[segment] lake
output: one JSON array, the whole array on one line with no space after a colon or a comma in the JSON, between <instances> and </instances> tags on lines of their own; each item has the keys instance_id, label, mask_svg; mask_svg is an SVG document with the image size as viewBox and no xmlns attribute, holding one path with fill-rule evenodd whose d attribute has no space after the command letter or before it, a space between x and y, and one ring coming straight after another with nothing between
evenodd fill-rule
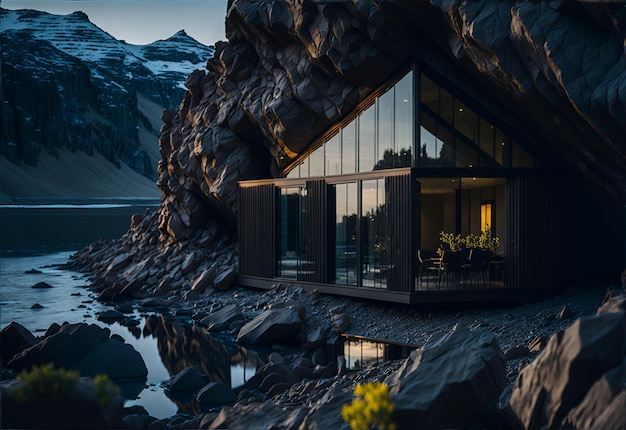
<instances>
[{"instance_id":1,"label":"lake","mask_svg":"<svg viewBox=\"0 0 626 430\"><path fill-rule=\"evenodd\" d=\"M123 393L127 398L126 405L140 404L155 418L166 418L181 412L192 414L202 412L193 399L183 397L169 398L162 384L186 366L195 365L212 380L229 384L234 388L241 386L264 362L256 352L247 350L231 342L221 342L212 337L187 328L175 338L171 337L171 330L162 330L174 318L157 316L161 325L146 324L147 318L158 319L136 306L133 313L127 315L140 323L135 327L126 327L117 323L105 324L97 320L97 314L111 308L96 301L95 295L85 287L90 283L83 274L62 269L60 266L67 262L72 253L99 239L119 238L128 230L131 214L158 209L157 201L124 201L75 204L29 205L0 206L0 327L4 328L11 321L18 322L39 337L53 323L95 323L109 328L111 332L120 335L142 355L148 369L147 380L136 386L123 386ZM34 289L30 287L43 280L54 287L49 289ZM36 303L44 307L40 309L30 308Z\"/></svg>"}]
</instances>

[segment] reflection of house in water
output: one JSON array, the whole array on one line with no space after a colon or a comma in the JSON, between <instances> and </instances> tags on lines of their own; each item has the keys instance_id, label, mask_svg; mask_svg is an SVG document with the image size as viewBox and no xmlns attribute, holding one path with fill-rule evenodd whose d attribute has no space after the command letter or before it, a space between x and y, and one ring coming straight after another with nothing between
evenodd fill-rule
<instances>
[{"instance_id":1,"label":"reflection of house in water","mask_svg":"<svg viewBox=\"0 0 626 430\"><path fill-rule=\"evenodd\" d=\"M419 346L395 342L385 341L365 338L361 336L348 335L344 334L341 338L343 345L343 355L345 356L347 368L354 370L365 368L369 366L378 365L391 360L397 360L407 358L413 350Z\"/></svg>"},{"instance_id":2,"label":"reflection of house in water","mask_svg":"<svg viewBox=\"0 0 626 430\"><path fill-rule=\"evenodd\" d=\"M607 276L590 268L599 265L619 274L624 262L620 238L624 237L624 223L609 210L606 202L582 186L571 172L562 169L563 163L528 123L486 92L470 75L457 73L452 63L444 73L429 66L427 57L407 64L338 123L328 129L289 165L283 168L284 178L240 182L239 243L240 284L267 288L279 280L330 293L404 303L424 303L461 301L519 300L563 288L571 282ZM442 231L461 235L478 234L487 229L501 241L482 277L460 276L452 282L438 283L437 258L419 265L418 250L431 254L440 246L439 235ZM597 256L589 250L600 242L612 248ZM580 234L594 225L594 235Z\"/></svg>"},{"instance_id":3,"label":"reflection of house in water","mask_svg":"<svg viewBox=\"0 0 626 430\"><path fill-rule=\"evenodd\" d=\"M176 320L171 321L162 316L150 316L146 321L144 329L144 335L149 334L156 338L159 353L162 361L172 377L187 367L196 366L200 371L207 376L210 382L221 382L233 388L240 387L244 382L255 374L256 370L264 364L258 354L234 344L227 347L213 338L206 329L196 326L184 326ZM168 396L175 401L181 410L190 413L200 413L200 407L187 397Z\"/></svg>"}]
</instances>

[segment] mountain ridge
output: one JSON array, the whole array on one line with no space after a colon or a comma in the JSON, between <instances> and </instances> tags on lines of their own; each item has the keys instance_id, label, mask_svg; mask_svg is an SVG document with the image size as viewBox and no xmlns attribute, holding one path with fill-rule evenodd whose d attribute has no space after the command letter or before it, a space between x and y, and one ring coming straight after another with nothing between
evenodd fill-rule
<instances>
[{"instance_id":1,"label":"mountain ridge","mask_svg":"<svg viewBox=\"0 0 626 430\"><path fill-rule=\"evenodd\" d=\"M154 183L159 156L158 141L162 110L176 109L186 89L184 82L193 70L203 70L207 60L213 56L214 48L200 43L181 30L168 38L145 45L133 45L117 39L90 22L86 14L79 11L66 15L56 15L34 10L8 10L0 8L0 41L2 45L2 135L0 139L0 156L16 166L37 167L42 151L57 158L61 148L83 152L90 156L99 153L116 169L127 166L138 174L136 180L143 183L143 177ZM34 196L20 196L19 184L10 178L1 177L0 192L12 189L14 198ZM77 184L77 195L82 195L81 184ZM128 190L120 190L125 196ZM154 194L159 195L155 185Z\"/></svg>"}]
</instances>

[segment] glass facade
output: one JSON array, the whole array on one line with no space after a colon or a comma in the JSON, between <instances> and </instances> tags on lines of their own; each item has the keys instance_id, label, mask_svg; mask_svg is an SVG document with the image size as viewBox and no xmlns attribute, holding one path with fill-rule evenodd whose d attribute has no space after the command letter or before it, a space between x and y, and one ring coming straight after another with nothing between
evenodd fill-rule
<instances>
[{"instance_id":1,"label":"glass facade","mask_svg":"<svg viewBox=\"0 0 626 430\"><path fill-rule=\"evenodd\" d=\"M334 283L345 285L357 285L358 278L357 247L358 205L357 182L349 182L351 183L338 184L334 185L334 193L336 197L335 224L335 242L334 251L335 270Z\"/></svg>"},{"instance_id":2,"label":"glass facade","mask_svg":"<svg viewBox=\"0 0 626 430\"><path fill-rule=\"evenodd\" d=\"M413 72L409 71L392 87L379 97L368 107L349 123L341 128L333 137L324 142L288 174L289 178L340 175L403 167L413 166L414 115L413 110L414 103Z\"/></svg>"},{"instance_id":3,"label":"glass facade","mask_svg":"<svg viewBox=\"0 0 626 430\"><path fill-rule=\"evenodd\" d=\"M452 167L467 168L489 167L512 168L530 168L537 167L535 160L523 149L500 129L479 115L425 75L420 74L420 97L419 110L420 128L419 149L415 167L426 168L448 168Z\"/></svg>"},{"instance_id":4,"label":"glass facade","mask_svg":"<svg viewBox=\"0 0 626 430\"><path fill-rule=\"evenodd\" d=\"M386 287L387 258L388 242L387 212L385 193L385 179L362 180L361 217L362 222L360 239L362 282L363 286L381 288Z\"/></svg>"},{"instance_id":5,"label":"glass facade","mask_svg":"<svg viewBox=\"0 0 626 430\"><path fill-rule=\"evenodd\" d=\"M488 226L500 239L503 252L506 241L506 198L508 177L514 176L513 168L538 168L537 161L496 124L481 115L468 104L424 74L409 71L387 90L369 101L368 105L289 172L290 183L299 185L280 188L278 205L277 272L279 277L306 280L312 279L309 275L323 264L325 271L315 272L328 284L388 289L393 290L399 285L398 246L393 249L401 231L414 248L436 250L440 244L439 233L443 231L462 235L478 234ZM326 242L319 248L325 253L316 267L306 260L307 240L313 245L319 238L306 236L307 224L319 222L307 218L306 209L307 195L304 178L314 178L313 182L322 183L327 196L309 201L309 208L325 206L317 216L328 217ZM406 175L412 183L419 182L420 198L418 214L413 213L410 204L398 203L413 198L411 187L388 180L394 176ZM411 229L397 227L405 222L419 231L420 243L413 242ZM413 166L413 171L384 172L385 170ZM476 174L467 178L468 169L475 169ZM463 171L465 176L453 173L455 168ZM402 253L412 248L403 245ZM419 93L413 86L418 81Z\"/></svg>"},{"instance_id":6,"label":"glass facade","mask_svg":"<svg viewBox=\"0 0 626 430\"><path fill-rule=\"evenodd\" d=\"M302 279L308 267L304 260L306 245L305 225L306 219L305 207L306 189L303 187L286 187L280 189L279 198L278 225L279 236L278 239L278 251L277 274L281 277L295 279Z\"/></svg>"}]
</instances>

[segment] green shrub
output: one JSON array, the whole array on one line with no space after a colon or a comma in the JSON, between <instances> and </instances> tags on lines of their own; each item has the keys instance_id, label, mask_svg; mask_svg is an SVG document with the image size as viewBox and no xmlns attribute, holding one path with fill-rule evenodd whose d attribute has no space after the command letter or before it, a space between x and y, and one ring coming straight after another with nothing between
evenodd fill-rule
<instances>
[{"instance_id":1,"label":"green shrub","mask_svg":"<svg viewBox=\"0 0 626 430\"><path fill-rule=\"evenodd\" d=\"M31 370L24 370L19 374L17 378L21 383L14 392L15 399L19 402L25 402L33 400L56 400L65 398L74 388L78 382L79 378L79 373L75 371L70 371L63 369L55 369L53 363L49 363L41 366L34 365Z\"/></svg>"},{"instance_id":2,"label":"green shrub","mask_svg":"<svg viewBox=\"0 0 626 430\"><path fill-rule=\"evenodd\" d=\"M76 386L79 382L79 373L76 371L67 370L60 368L55 368L52 363L39 366L35 365L29 370L24 370L18 375L17 379L21 382L12 392L15 400L21 403L39 400L47 401L64 400ZM109 379L108 375L100 374L93 378L93 388L95 397L99 405L104 407L110 403L120 391L118 387Z\"/></svg>"},{"instance_id":3,"label":"green shrub","mask_svg":"<svg viewBox=\"0 0 626 430\"><path fill-rule=\"evenodd\" d=\"M95 394L97 401L100 406L105 406L111 402L120 391L119 387L112 382L106 374L99 374L94 377L95 389Z\"/></svg>"}]
</instances>

